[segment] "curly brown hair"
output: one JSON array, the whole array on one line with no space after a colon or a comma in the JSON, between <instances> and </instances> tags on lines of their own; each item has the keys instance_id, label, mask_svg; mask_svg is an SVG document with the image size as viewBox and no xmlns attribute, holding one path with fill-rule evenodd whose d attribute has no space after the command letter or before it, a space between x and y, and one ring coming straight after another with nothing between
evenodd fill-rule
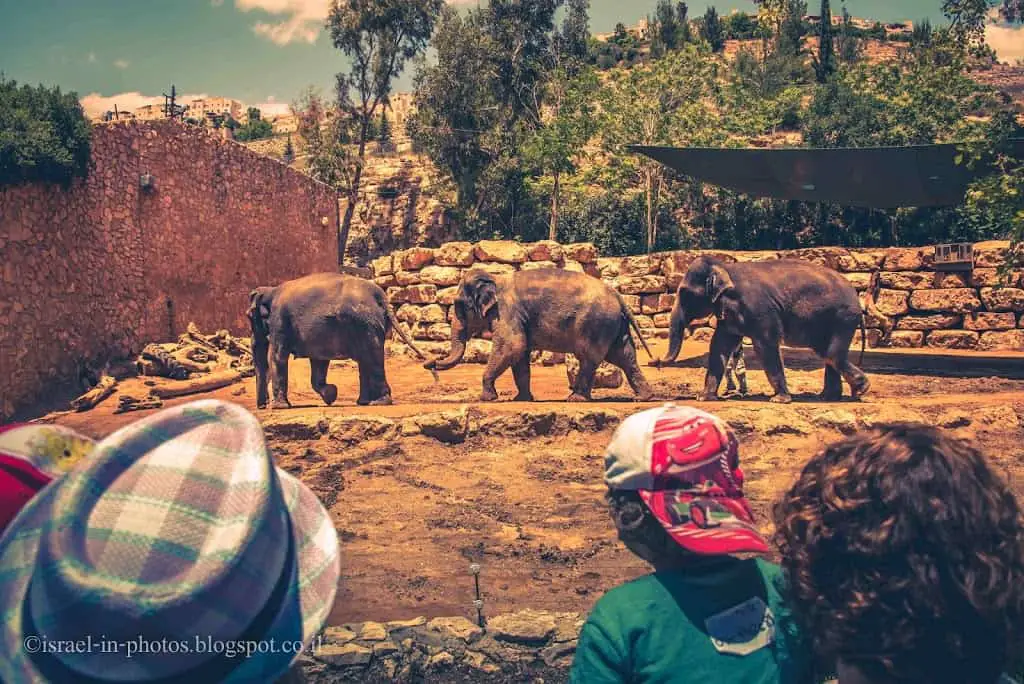
<instances>
[{"instance_id":1,"label":"curly brown hair","mask_svg":"<svg viewBox=\"0 0 1024 684\"><path fill-rule=\"evenodd\" d=\"M935 683L992 684L1017 652L1024 629L1024 519L1013 493L976 449L938 429L924 424L902 423L877 427L832 444L813 457L775 510L776 535L793 609L821 657L857 666L869 679Z\"/></svg>"}]
</instances>

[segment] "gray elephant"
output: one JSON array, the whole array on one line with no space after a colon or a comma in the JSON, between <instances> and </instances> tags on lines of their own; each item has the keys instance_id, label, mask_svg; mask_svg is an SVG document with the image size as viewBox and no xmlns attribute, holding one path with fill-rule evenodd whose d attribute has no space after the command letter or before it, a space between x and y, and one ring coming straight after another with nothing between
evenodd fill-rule
<instances>
[{"instance_id":1,"label":"gray elephant","mask_svg":"<svg viewBox=\"0 0 1024 684\"><path fill-rule=\"evenodd\" d=\"M384 341L393 328L421 359L426 359L399 325L382 289L372 281L335 273L318 273L285 282L275 287L259 287L250 292L250 305L247 314L251 322L253 353L257 382L257 408L264 408L268 401L267 380L268 356L272 364L273 390L272 408L288 408L288 363L290 355L310 360L312 387L329 406L337 399L337 387L326 382L330 360L353 359L358 365L360 390L357 404L362 405L387 405L392 403L391 390L386 379L384 363Z\"/></svg>"},{"instance_id":2,"label":"gray elephant","mask_svg":"<svg viewBox=\"0 0 1024 684\"><path fill-rule=\"evenodd\" d=\"M864 330L864 313L856 291L841 275L827 268L792 259L745 263L726 263L705 255L690 265L678 290L672 314L669 350L665 358L654 365L673 362L678 355L686 327L692 320L714 314L718 320L711 344L704 390L698 400L716 400L727 360L744 338L748 336L774 390L773 403L791 402L779 344L810 348L826 361L823 399L834 401L842 398L842 378L847 381L855 398L869 390L869 380L862 371L848 360L849 346L858 327Z\"/></svg>"},{"instance_id":3,"label":"gray elephant","mask_svg":"<svg viewBox=\"0 0 1024 684\"><path fill-rule=\"evenodd\" d=\"M447 370L462 361L469 337L492 334L493 349L483 376L482 401L496 401L495 380L511 366L518 391L516 401L531 401L530 376L530 356L534 349L574 354L581 365L569 401L590 400L596 370L604 360L622 369L631 387L641 400L650 399L651 390L639 366L631 326L647 349L633 316L618 293L599 279L577 272L546 268L495 276L477 268L464 274L454 304L451 351L447 358L424 363L427 369Z\"/></svg>"}]
</instances>

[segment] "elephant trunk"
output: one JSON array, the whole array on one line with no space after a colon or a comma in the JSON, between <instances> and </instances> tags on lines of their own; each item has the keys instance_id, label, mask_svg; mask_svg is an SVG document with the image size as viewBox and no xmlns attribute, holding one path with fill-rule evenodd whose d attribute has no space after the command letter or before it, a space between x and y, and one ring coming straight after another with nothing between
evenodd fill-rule
<instances>
[{"instance_id":1,"label":"elephant trunk","mask_svg":"<svg viewBox=\"0 0 1024 684\"><path fill-rule=\"evenodd\" d=\"M670 333L669 348L667 354L661 362L665 364L674 362L680 351L685 335L687 322L685 313L677 300L672 312L670 323Z\"/></svg>"},{"instance_id":2,"label":"elephant trunk","mask_svg":"<svg viewBox=\"0 0 1024 684\"><path fill-rule=\"evenodd\" d=\"M448 370L457 365L463 360L466 350L468 339L467 329L457 317L452 326L451 348L449 356L443 359L429 361L423 366L430 370Z\"/></svg>"}]
</instances>

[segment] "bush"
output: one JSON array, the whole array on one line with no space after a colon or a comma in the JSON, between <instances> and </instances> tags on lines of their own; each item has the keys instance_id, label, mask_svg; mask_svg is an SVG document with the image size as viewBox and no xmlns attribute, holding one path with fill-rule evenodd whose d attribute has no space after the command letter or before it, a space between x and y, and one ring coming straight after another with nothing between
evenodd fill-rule
<instances>
[{"instance_id":1,"label":"bush","mask_svg":"<svg viewBox=\"0 0 1024 684\"><path fill-rule=\"evenodd\" d=\"M21 86L0 77L0 186L33 182L56 183L69 186L73 178L86 176L89 161L91 129L75 93L62 93L59 88Z\"/></svg>"}]
</instances>

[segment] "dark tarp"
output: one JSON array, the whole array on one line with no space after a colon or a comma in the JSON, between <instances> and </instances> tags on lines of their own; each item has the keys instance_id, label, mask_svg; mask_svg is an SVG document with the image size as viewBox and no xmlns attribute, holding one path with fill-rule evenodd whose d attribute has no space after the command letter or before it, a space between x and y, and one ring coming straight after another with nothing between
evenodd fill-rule
<instances>
[{"instance_id":1,"label":"dark tarp","mask_svg":"<svg viewBox=\"0 0 1024 684\"><path fill-rule=\"evenodd\" d=\"M642 153L681 173L699 180L753 196L884 209L900 207L955 206L963 203L966 187L978 172L956 163L957 144L938 144L917 146L857 148L689 148L628 146L629 151ZM1024 159L1024 139L1014 140L1015 154Z\"/></svg>"}]
</instances>

